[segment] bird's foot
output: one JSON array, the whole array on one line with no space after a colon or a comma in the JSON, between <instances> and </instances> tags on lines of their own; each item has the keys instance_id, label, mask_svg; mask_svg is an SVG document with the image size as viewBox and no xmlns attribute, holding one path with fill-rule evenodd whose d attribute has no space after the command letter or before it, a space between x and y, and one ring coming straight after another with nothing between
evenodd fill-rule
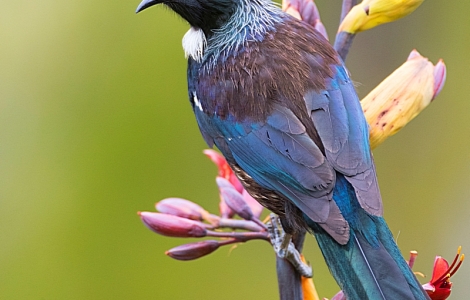
<instances>
[{"instance_id":1,"label":"bird's foot","mask_svg":"<svg viewBox=\"0 0 470 300\"><path fill-rule=\"evenodd\" d=\"M275 214L271 213L269 217L270 219L267 224L267 229L271 243L275 251L278 256L287 260L291 263L298 273L305 277L310 278L314 275L311 266L302 261L301 255L294 245L292 241L292 235L285 232L280 221L279 217Z\"/></svg>"}]
</instances>

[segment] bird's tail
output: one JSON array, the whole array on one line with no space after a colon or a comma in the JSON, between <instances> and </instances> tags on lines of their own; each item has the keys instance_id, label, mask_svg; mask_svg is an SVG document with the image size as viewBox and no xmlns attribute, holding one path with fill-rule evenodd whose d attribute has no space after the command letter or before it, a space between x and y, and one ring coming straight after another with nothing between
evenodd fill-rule
<instances>
[{"instance_id":1,"label":"bird's tail","mask_svg":"<svg viewBox=\"0 0 470 300\"><path fill-rule=\"evenodd\" d=\"M350 239L346 245L341 245L337 242L317 224L308 219L307 222L314 234L332 274L349 300L377 300L381 299L402 300L412 299L419 300L429 299L401 254L386 223L382 217L372 216L368 214L360 207L352 187L341 174L338 174L333 198L350 226Z\"/></svg>"}]
</instances>

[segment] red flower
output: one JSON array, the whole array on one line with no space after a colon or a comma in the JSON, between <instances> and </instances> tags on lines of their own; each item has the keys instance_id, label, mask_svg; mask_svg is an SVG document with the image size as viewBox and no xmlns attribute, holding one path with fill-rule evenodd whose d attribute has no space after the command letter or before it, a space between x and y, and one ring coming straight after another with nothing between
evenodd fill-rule
<instances>
[{"instance_id":1,"label":"red flower","mask_svg":"<svg viewBox=\"0 0 470 300\"><path fill-rule=\"evenodd\" d=\"M263 209L263 208L256 200L252 198L244 188L241 183L236 176L224 157L218 152L211 149L207 149L202 152L206 155L217 165L219 172L217 180L217 184L219 185L219 189L226 188L233 188L242 196L242 200L244 200L252 212L253 217L259 218ZM221 200L219 204L220 211L222 218L231 218L234 214L234 207L230 207L226 202L227 198L221 193ZM226 180L221 180L221 178Z\"/></svg>"},{"instance_id":2,"label":"red flower","mask_svg":"<svg viewBox=\"0 0 470 300\"><path fill-rule=\"evenodd\" d=\"M459 247L456 255L451 265L449 266L448 262L443 258L439 256L436 256L434 264L432 277L430 282L423 285L423 287L428 294L432 300L443 300L448 298L451 292L452 283L450 279L460 267L464 259L464 254L460 255L461 247Z\"/></svg>"},{"instance_id":3,"label":"red flower","mask_svg":"<svg viewBox=\"0 0 470 300\"><path fill-rule=\"evenodd\" d=\"M211 159L217 166L219 170L219 177L222 177L226 179L234 186L236 190L240 193L243 191L243 186L233 172L229 165L225 159L221 154L214 150L210 149L207 149L202 152Z\"/></svg>"}]
</instances>

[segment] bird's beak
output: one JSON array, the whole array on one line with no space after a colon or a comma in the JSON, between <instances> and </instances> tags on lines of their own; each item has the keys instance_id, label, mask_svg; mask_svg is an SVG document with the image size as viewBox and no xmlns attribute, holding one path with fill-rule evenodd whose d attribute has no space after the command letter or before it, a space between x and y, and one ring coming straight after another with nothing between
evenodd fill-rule
<instances>
[{"instance_id":1,"label":"bird's beak","mask_svg":"<svg viewBox=\"0 0 470 300\"><path fill-rule=\"evenodd\" d=\"M138 13L142 11L147 8L148 8L152 6L163 2L163 0L143 0L138 6L136 10L136 13Z\"/></svg>"}]
</instances>

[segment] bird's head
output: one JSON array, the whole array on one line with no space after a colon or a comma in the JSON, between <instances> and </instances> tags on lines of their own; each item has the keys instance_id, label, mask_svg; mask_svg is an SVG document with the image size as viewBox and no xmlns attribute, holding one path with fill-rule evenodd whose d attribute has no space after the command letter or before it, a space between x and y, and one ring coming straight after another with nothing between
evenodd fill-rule
<instances>
[{"instance_id":1,"label":"bird's head","mask_svg":"<svg viewBox=\"0 0 470 300\"><path fill-rule=\"evenodd\" d=\"M164 4L169 7L183 18L193 27L202 29L207 36L209 36L213 30L222 27L236 10L236 0L143 0L138 6L136 11L137 13L145 9L160 3Z\"/></svg>"}]
</instances>

